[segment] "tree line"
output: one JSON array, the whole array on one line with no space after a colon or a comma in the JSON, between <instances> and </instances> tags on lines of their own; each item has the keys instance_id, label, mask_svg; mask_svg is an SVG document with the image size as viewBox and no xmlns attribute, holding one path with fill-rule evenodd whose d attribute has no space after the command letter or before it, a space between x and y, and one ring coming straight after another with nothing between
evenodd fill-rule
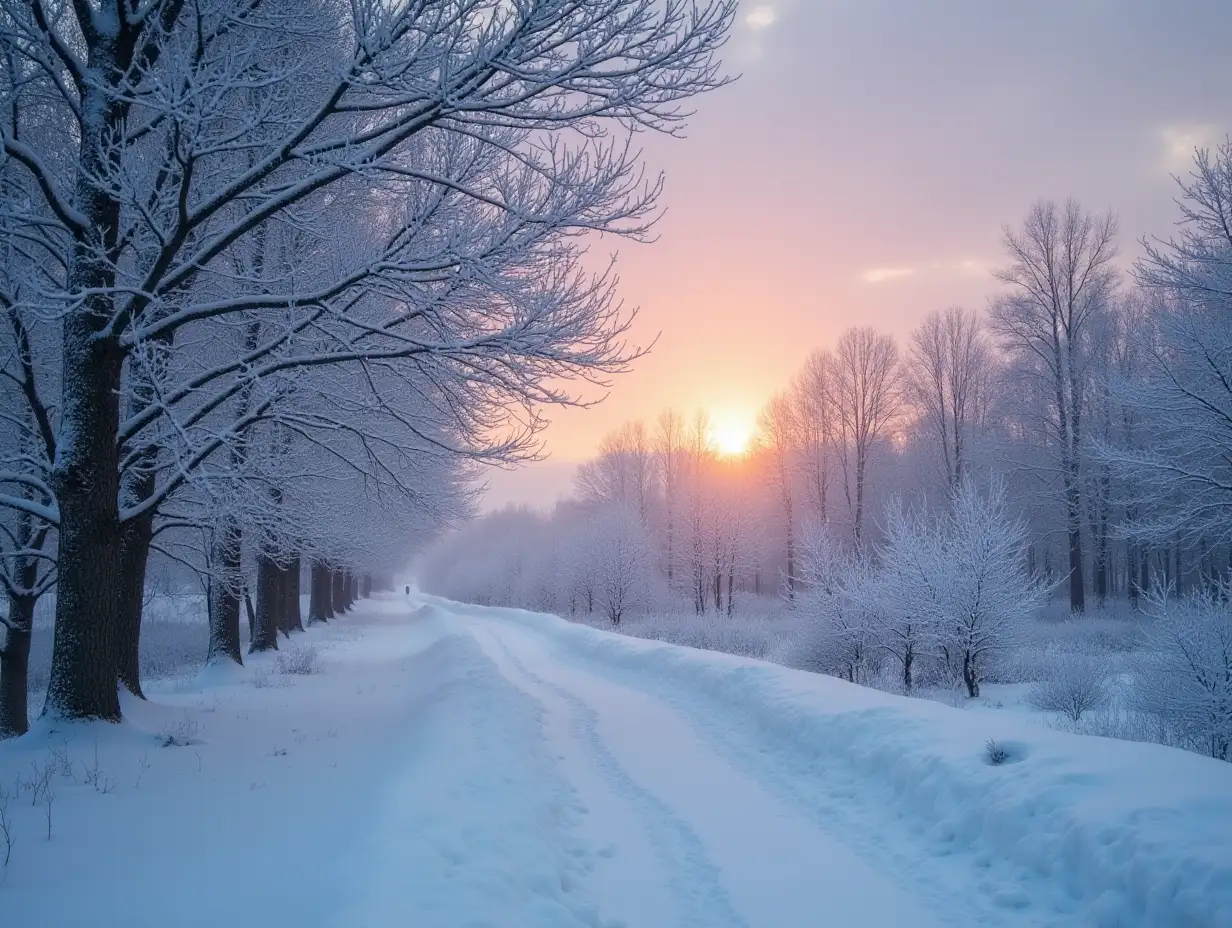
<instances>
[{"instance_id":1,"label":"tree line","mask_svg":"<svg viewBox=\"0 0 1232 928\"><path fill-rule=\"evenodd\" d=\"M741 594L773 593L790 601L815 583L805 555L820 532L856 561L879 561L897 510L923 507L940 519L966 483L995 489L1007 524L1024 526L1016 563L1045 589L1062 589L1074 614L1119 598L1137 606L1152 588L1202 592L1217 589L1232 565L1232 475L1228 469L1232 422L1232 145L1197 152L1190 175L1178 180L1180 213L1174 236L1146 240L1142 256L1126 269L1119 261L1117 218L1073 202L1037 201L1018 225L1003 229L1004 263L992 273L994 292L983 310L955 307L929 313L904 340L860 326L810 354L794 377L761 411L755 445L747 456L723 456L713 446L705 413L689 418L668 409L653 426L632 422L612 432L578 474L575 497L547 517L508 512L498 519L542 523L542 530L488 536L480 563L432 562L438 581L450 594L570 613L590 606L593 567L535 568L557 556L594 560L583 542L587 511L621 511L645 590L640 605L730 613ZM560 578L555 591L529 579L535 571Z\"/></svg>"}]
</instances>

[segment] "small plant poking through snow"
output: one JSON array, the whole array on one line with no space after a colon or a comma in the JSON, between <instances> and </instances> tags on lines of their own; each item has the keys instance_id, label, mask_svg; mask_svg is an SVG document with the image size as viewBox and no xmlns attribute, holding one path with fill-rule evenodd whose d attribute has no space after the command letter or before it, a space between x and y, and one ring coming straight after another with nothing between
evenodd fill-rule
<instances>
[{"instance_id":1,"label":"small plant poking through snow","mask_svg":"<svg viewBox=\"0 0 1232 928\"><path fill-rule=\"evenodd\" d=\"M199 731L199 723L186 713L181 719L164 727L159 733L159 741L161 746L168 747L188 746L196 743L196 737Z\"/></svg>"},{"instance_id":2,"label":"small plant poking through snow","mask_svg":"<svg viewBox=\"0 0 1232 928\"><path fill-rule=\"evenodd\" d=\"M7 875L14 843L14 838L11 821L8 812L10 797L8 790L0 785L0 840L3 844L3 867L5 875Z\"/></svg>"},{"instance_id":3,"label":"small plant poking through snow","mask_svg":"<svg viewBox=\"0 0 1232 928\"><path fill-rule=\"evenodd\" d=\"M318 653L315 646L309 645L305 646L293 646L279 653L277 659L278 671L283 674L302 675L311 675L318 671L317 660Z\"/></svg>"},{"instance_id":4,"label":"small plant poking through snow","mask_svg":"<svg viewBox=\"0 0 1232 928\"><path fill-rule=\"evenodd\" d=\"M988 763L993 766L1000 766L1006 763L1010 757L1009 751L993 739L989 739L986 743L986 755Z\"/></svg>"}]
</instances>

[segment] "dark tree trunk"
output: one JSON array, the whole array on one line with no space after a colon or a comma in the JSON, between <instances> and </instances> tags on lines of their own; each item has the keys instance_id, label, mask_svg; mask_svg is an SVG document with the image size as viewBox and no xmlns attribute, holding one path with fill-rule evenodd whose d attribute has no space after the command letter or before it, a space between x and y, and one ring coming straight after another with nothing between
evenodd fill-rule
<instances>
[{"instance_id":1,"label":"dark tree trunk","mask_svg":"<svg viewBox=\"0 0 1232 928\"><path fill-rule=\"evenodd\" d=\"M373 582L370 574L364 574L361 582L360 595L364 598L370 598L373 591Z\"/></svg>"},{"instance_id":2,"label":"dark tree trunk","mask_svg":"<svg viewBox=\"0 0 1232 928\"><path fill-rule=\"evenodd\" d=\"M153 519L152 515L128 521L124 526L121 553L119 624L117 635L117 678L135 697L144 698L140 683L140 635L144 604L144 594Z\"/></svg>"},{"instance_id":3,"label":"dark tree trunk","mask_svg":"<svg viewBox=\"0 0 1232 928\"><path fill-rule=\"evenodd\" d=\"M331 570L331 598L332 608L335 615L342 615L346 610L344 583L344 577L343 572L339 569L335 568Z\"/></svg>"},{"instance_id":4,"label":"dark tree trunk","mask_svg":"<svg viewBox=\"0 0 1232 928\"><path fill-rule=\"evenodd\" d=\"M309 565L310 583L309 624L327 620L334 617L330 584L330 572L327 566L318 559L312 558Z\"/></svg>"},{"instance_id":5,"label":"dark tree trunk","mask_svg":"<svg viewBox=\"0 0 1232 928\"><path fill-rule=\"evenodd\" d=\"M1068 534L1069 562L1070 571L1069 576L1069 594L1071 611L1081 613L1085 611L1085 599L1084 570L1081 540L1081 530L1073 527Z\"/></svg>"},{"instance_id":6,"label":"dark tree trunk","mask_svg":"<svg viewBox=\"0 0 1232 928\"><path fill-rule=\"evenodd\" d=\"M211 561L216 575L209 584L209 643L207 663L228 661L242 665L240 625L240 601L242 536L238 525L228 518L215 532L212 547Z\"/></svg>"},{"instance_id":7,"label":"dark tree trunk","mask_svg":"<svg viewBox=\"0 0 1232 928\"><path fill-rule=\"evenodd\" d=\"M75 385L65 391L63 418L75 436L55 465L54 478L59 509L56 614L52 663L44 714L69 718L121 720L117 684L117 634L119 622L122 533L118 516L118 459L115 437L118 426L121 357L118 345L92 330L95 319L74 313L64 321L64 380Z\"/></svg>"},{"instance_id":8,"label":"dark tree trunk","mask_svg":"<svg viewBox=\"0 0 1232 928\"><path fill-rule=\"evenodd\" d=\"M93 77L83 86L73 207L84 223L74 234L67 275L67 290L81 296L65 316L61 328L61 440L51 478L58 506L57 596L52 662L44 714L53 717L118 720L121 716L116 677L121 535L118 511L119 473L118 427L124 353L117 333L110 330L117 309L114 298L115 266L107 259L117 248L121 206L104 179L112 176L115 138L121 134L129 103L108 84L127 80L135 47L129 21L121 16L117 33L90 30L82 55Z\"/></svg>"},{"instance_id":9,"label":"dark tree trunk","mask_svg":"<svg viewBox=\"0 0 1232 928\"><path fill-rule=\"evenodd\" d=\"M966 653L963 659L963 678L970 698L978 698L980 694L979 678L974 657L970 653Z\"/></svg>"},{"instance_id":10,"label":"dark tree trunk","mask_svg":"<svg viewBox=\"0 0 1232 928\"><path fill-rule=\"evenodd\" d=\"M277 597L274 612L277 618L278 630L284 637L290 638L290 620L288 607L289 601L289 572L286 565L280 564L276 567L278 576L275 586L275 593Z\"/></svg>"},{"instance_id":11,"label":"dark tree trunk","mask_svg":"<svg viewBox=\"0 0 1232 928\"><path fill-rule=\"evenodd\" d=\"M278 645L277 639L280 623L280 609L283 599L281 570L273 557L260 551L257 556L257 600L251 635L250 653L277 649Z\"/></svg>"},{"instance_id":12,"label":"dark tree trunk","mask_svg":"<svg viewBox=\"0 0 1232 928\"><path fill-rule=\"evenodd\" d=\"M301 559L299 554L294 554L291 559L285 576L284 595L284 613L285 625L289 632L304 630L300 603L301 589Z\"/></svg>"},{"instance_id":13,"label":"dark tree trunk","mask_svg":"<svg viewBox=\"0 0 1232 928\"><path fill-rule=\"evenodd\" d=\"M6 630L6 643L0 651L0 739L23 735L28 729L28 668L34 610L37 599L32 596L9 596L9 624Z\"/></svg>"},{"instance_id":14,"label":"dark tree trunk","mask_svg":"<svg viewBox=\"0 0 1232 928\"><path fill-rule=\"evenodd\" d=\"M905 648L903 660L903 681L905 693L910 694L913 690L913 675L914 649L909 643Z\"/></svg>"}]
</instances>

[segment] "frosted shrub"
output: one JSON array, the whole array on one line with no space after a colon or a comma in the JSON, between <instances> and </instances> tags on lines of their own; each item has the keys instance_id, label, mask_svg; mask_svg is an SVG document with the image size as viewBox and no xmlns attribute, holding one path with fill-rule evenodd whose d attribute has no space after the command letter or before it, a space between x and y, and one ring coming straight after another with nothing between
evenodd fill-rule
<instances>
[{"instance_id":1,"label":"frosted shrub","mask_svg":"<svg viewBox=\"0 0 1232 928\"><path fill-rule=\"evenodd\" d=\"M834 675L855 683L867 683L877 669L877 652L872 609L876 608L878 579L871 566L845 557L829 535L817 534L806 539L802 569L809 588L797 599L803 626L800 643L791 665L801 669Z\"/></svg>"},{"instance_id":2,"label":"frosted shrub","mask_svg":"<svg viewBox=\"0 0 1232 928\"><path fill-rule=\"evenodd\" d=\"M301 646L292 646L277 655L277 665L279 673L294 675L311 675L318 671L317 661L318 655L317 648L311 644Z\"/></svg>"},{"instance_id":3,"label":"frosted shrub","mask_svg":"<svg viewBox=\"0 0 1232 928\"><path fill-rule=\"evenodd\" d=\"M1214 594L1193 594L1182 598L1156 597L1149 605L1154 622L1147 634L1145 646L1136 663L1132 701L1135 708L1157 719L1181 744L1217 759L1232 760L1232 609L1225 597Z\"/></svg>"},{"instance_id":4,"label":"frosted shrub","mask_svg":"<svg viewBox=\"0 0 1232 928\"><path fill-rule=\"evenodd\" d=\"M1060 714L1076 727L1086 714L1106 707L1109 701L1109 685L1110 667L1107 659L1096 653L1080 653L1051 654L1046 678L1035 683L1028 694L1028 702L1036 710Z\"/></svg>"},{"instance_id":5,"label":"frosted shrub","mask_svg":"<svg viewBox=\"0 0 1232 928\"><path fill-rule=\"evenodd\" d=\"M938 650L944 663L959 672L970 698L979 697L980 684L990 662L1001 659L1022 636L1024 623L1042 607L1045 590L1027 574L1023 554L1027 535L1025 524L1009 515L1002 485L994 484L985 496L969 480L958 489L938 535L939 555L933 559L938 574L932 586L937 592L937 613L935 629Z\"/></svg>"}]
</instances>

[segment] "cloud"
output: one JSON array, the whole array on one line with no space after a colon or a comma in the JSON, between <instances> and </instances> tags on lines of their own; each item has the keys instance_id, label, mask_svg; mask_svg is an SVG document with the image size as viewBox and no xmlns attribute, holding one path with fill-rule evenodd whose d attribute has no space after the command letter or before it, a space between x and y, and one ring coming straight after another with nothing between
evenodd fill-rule
<instances>
[{"instance_id":1,"label":"cloud","mask_svg":"<svg viewBox=\"0 0 1232 928\"><path fill-rule=\"evenodd\" d=\"M760 5L752 9L745 17L745 24L754 30L760 30L768 28L776 23L778 18L776 9L769 5Z\"/></svg>"},{"instance_id":2,"label":"cloud","mask_svg":"<svg viewBox=\"0 0 1232 928\"><path fill-rule=\"evenodd\" d=\"M883 267L866 270L861 276L865 283L878 284L897 279L912 276L917 273L917 269L909 267Z\"/></svg>"},{"instance_id":3,"label":"cloud","mask_svg":"<svg viewBox=\"0 0 1232 928\"><path fill-rule=\"evenodd\" d=\"M972 258L963 258L952 261L933 261L911 266L890 266L871 268L862 272L860 276L862 281L868 284L876 285L912 277L923 274L934 275L984 276L989 273L991 265L984 261Z\"/></svg>"},{"instance_id":4,"label":"cloud","mask_svg":"<svg viewBox=\"0 0 1232 928\"><path fill-rule=\"evenodd\" d=\"M1216 137L1216 127L1208 124L1168 126L1160 130L1159 136L1163 146L1163 165L1171 173L1185 172L1192 166L1195 149L1207 147L1213 143Z\"/></svg>"}]
</instances>

